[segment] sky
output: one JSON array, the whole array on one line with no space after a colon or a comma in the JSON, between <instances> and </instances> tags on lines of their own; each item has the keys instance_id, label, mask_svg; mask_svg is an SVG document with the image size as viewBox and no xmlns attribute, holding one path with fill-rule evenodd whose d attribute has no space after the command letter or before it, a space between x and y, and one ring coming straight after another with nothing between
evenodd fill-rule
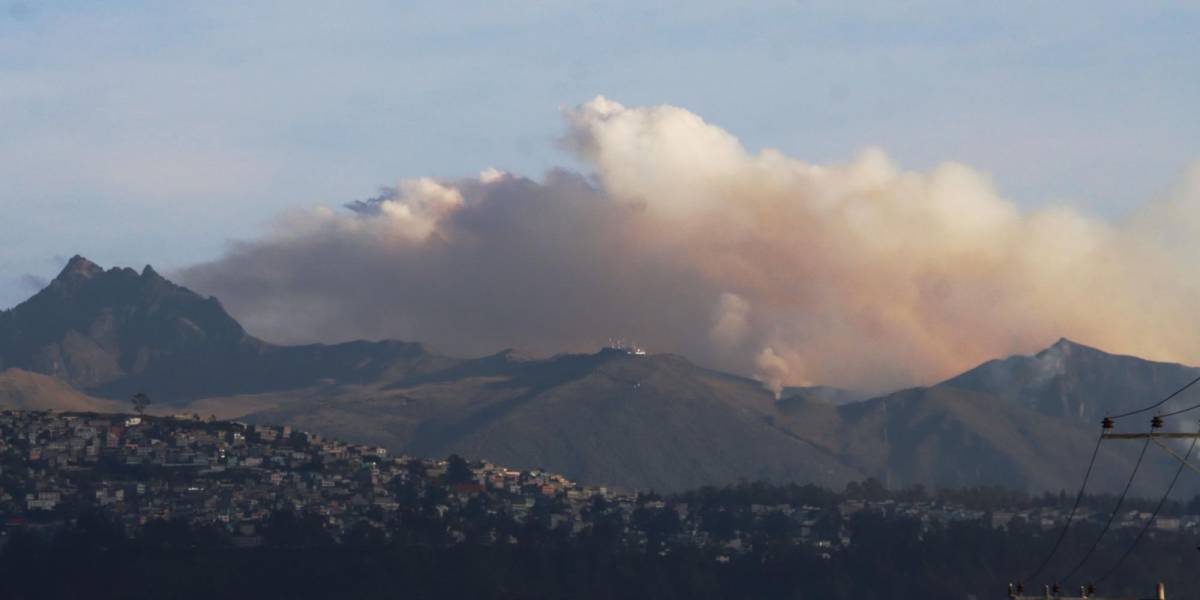
<instances>
[{"instance_id":1,"label":"sky","mask_svg":"<svg viewBox=\"0 0 1200 600\"><path fill-rule=\"evenodd\" d=\"M256 239L286 212L377 197L382 189L418 177L459 178L495 168L537 179L554 167L588 171L596 167L564 147L564 113L600 95L628 106L678 105L735 136L752 153L768 148L813 164L847 163L869 148L880 148L903 169L926 171L947 160L971 165L1023 211L1065 205L1101 219L1118 220L1171 189L1200 155L1200 43L1200 6L1190 3L1139 2L871 3L821 2L354 2L0 2L0 291L0 306L12 306L32 293L75 253L107 266L152 264L168 273L222 258L239 241Z\"/></svg>"}]
</instances>

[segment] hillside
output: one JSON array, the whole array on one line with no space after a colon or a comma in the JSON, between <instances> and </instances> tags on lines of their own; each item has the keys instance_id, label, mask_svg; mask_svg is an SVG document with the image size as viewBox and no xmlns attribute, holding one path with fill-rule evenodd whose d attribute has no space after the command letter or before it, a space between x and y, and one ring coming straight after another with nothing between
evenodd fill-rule
<instances>
[{"instance_id":1,"label":"hillside","mask_svg":"<svg viewBox=\"0 0 1200 600\"><path fill-rule=\"evenodd\" d=\"M47 288L0 317L0 366L10 369L0 379L8 405L83 410L110 401L123 408L135 390L151 394L154 412L183 412L287 425L420 456L462 455L525 468L544 467L583 482L667 491L748 479L839 485L872 476L893 485L952 486L990 484L1030 490L1069 490L1078 484L1102 415L1143 406L1194 377L1198 369L1110 354L1063 339L1037 354L994 360L939 384L866 399L850 391L822 387L788 388L778 401L755 380L702 368L677 355L634 355L615 349L534 359L509 351L474 359L442 357L415 343L387 341L298 346L277 346L252 337L212 298L203 298L147 269L103 269L77 256ZM1109 444L1105 446L1095 489L1113 489L1122 485L1137 448ZM1155 449L1147 459L1146 484L1163 479L1169 464ZM1142 429L1137 419L1120 423L1121 428ZM1197 402L1195 394L1184 394L1177 402Z\"/></svg>"},{"instance_id":2,"label":"hillside","mask_svg":"<svg viewBox=\"0 0 1200 600\"><path fill-rule=\"evenodd\" d=\"M474 374L465 369L417 384L322 388L285 402L269 397L242 398L243 402L269 402L272 406L245 416L255 422L281 422L365 440L423 456L459 453L526 467L543 466L579 479L647 488L675 489L742 478L825 483L875 477L895 487L920 483L931 486L999 485L1016 489L1060 491L1078 485L1099 425L1047 415L1012 398L945 385L907 390L872 399L839 405L799 394L775 401L757 382L700 368L680 357L667 355L635 356L609 350L593 355L571 355L501 365L503 356L486 361L490 368ZM1102 449L1094 489L1111 491L1121 487L1138 451L1132 445L1108 444ZM1156 450L1148 455L1139 484L1152 486L1166 480L1174 463ZM1135 401L1126 400L1117 407L1136 407ZM1099 352L1079 346L1075 353ZM1140 421L1123 426L1140 429Z\"/></svg>"},{"instance_id":3,"label":"hillside","mask_svg":"<svg viewBox=\"0 0 1200 600\"><path fill-rule=\"evenodd\" d=\"M253 422L280 422L387 445L424 457L456 453L529 468L539 466L582 480L647 489L672 490L745 478L778 481L810 481L839 487L864 475L824 449L775 425L774 398L756 382L701 369L681 357L668 355L636 356L612 349L589 355L565 355L544 360L516 362L503 374L471 375L399 386L344 391L342 397L316 394L247 416Z\"/></svg>"},{"instance_id":4,"label":"hillside","mask_svg":"<svg viewBox=\"0 0 1200 600\"><path fill-rule=\"evenodd\" d=\"M850 464L894 486L921 483L947 487L998 485L1015 489L1055 491L1077 487L1099 429L1047 418L1023 406L1001 401L991 395L937 386L907 390L841 409L838 427L840 455ZM1097 474L1097 489L1114 489L1128 473L1137 449L1110 445L1103 448ZM1149 479L1161 479L1161 473L1147 471Z\"/></svg>"},{"instance_id":5,"label":"hillside","mask_svg":"<svg viewBox=\"0 0 1200 600\"><path fill-rule=\"evenodd\" d=\"M52 377L17 369L8 369L0 372L0 409L25 410L43 410L112 412L129 409L127 405L113 401L86 396L68 385Z\"/></svg>"},{"instance_id":6,"label":"hillside","mask_svg":"<svg viewBox=\"0 0 1200 600\"><path fill-rule=\"evenodd\" d=\"M989 361L976 368L943 382L939 386L989 394L1029 408L1041 414L1095 426L1105 415L1116 414L1151 404L1165 397L1200 375L1200 369L1177 364L1149 361L1131 356L1110 354L1063 338L1037 354ZM1172 401L1171 406L1186 406L1200 402L1200 390L1192 390Z\"/></svg>"},{"instance_id":7,"label":"hillside","mask_svg":"<svg viewBox=\"0 0 1200 600\"><path fill-rule=\"evenodd\" d=\"M843 405L862 401L870 398L871 396L862 392L834 387L819 386L793 387L784 387L781 392L781 402L812 401L833 405Z\"/></svg>"}]
</instances>

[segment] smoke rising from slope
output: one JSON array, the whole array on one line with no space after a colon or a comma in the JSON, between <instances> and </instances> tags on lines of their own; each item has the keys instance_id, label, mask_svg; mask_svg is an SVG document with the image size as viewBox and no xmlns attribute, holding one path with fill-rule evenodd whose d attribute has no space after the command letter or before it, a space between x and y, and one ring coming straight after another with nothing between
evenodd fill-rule
<instances>
[{"instance_id":1,"label":"smoke rising from slope","mask_svg":"<svg viewBox=\"0 0 1200 600\"><path fill-rule=\"evenodd\" d=\"M1200 361L1194 236L1200 231L1200 169L1190 174L1172 194L1116 226L1059 206L1024 214L997 192L987 177L965 165L948 163L923 173L902 171L880 150L870 150L846 164L812 165L769 150L752 155L731 134L678 107L631 108L599 97L567 113L564 144L595 171L590 176L552 170L540 182L492 170L463 181L416 179L347 208L288 214L265 238L236 244L224 258L185 270L183 280L195 289L218 296L251 331L277 341L391 337L425 341L446 353L481 354L512 346L537 353L592 349L609 338L631 339L656 352L680 352L706 365L755 375L771 386L816 383L875 389L930 383L998 355L1035 350L1062 335L1113 350L1169 360Z\"/></svg>"}]
</instances>

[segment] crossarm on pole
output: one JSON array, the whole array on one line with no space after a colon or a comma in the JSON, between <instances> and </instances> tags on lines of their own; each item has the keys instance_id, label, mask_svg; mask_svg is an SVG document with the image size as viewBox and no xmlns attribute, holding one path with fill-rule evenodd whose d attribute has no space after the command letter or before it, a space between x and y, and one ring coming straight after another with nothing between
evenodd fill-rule
<instances>
[{"instance_id":1,"label":"crossarm on pole","mask_svg":"<svg viewBox=\"0 0 1200 600\"><path fill-rule=\"evenodd\" d=\"M1157 432L1153 433L1103 433L1102 439L1124 440L1165 439L1191 439L1200 438L1200 433L1168 432Z\"/></svg>"}]
</instances>

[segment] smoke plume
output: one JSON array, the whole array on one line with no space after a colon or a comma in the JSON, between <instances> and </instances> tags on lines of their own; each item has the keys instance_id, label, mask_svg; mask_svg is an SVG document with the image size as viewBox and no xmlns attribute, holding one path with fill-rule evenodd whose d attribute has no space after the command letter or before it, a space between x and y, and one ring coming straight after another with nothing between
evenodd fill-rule
<instances>
[{"instance_id":1,"label":"smoke plume","mask_svg":"<svg viewBox=\"0 0 1200 600\"><path fill-rule=\"evenodd\" d=\"M610 338L630 339L654 352L679 352L707 365L757 376L770 386L817 383L875 390L932 382L995 356L1038 349L1061 335L1112 350L1169 360L1200 361L1196 237L1200 229L1200 169L1194 169L1173 192L1117 224L1103 221L1061 206L1024 213L998 193L986 176L963 164L945 163L925 173L900 170L881 150L868 150L847 164L815 165L769 150L749 153L732 134L672 105L632 109L600 97L567 112L564 145L593 170L586 175L555 169L538 181L492 170L463 180L415 179L343 208L287 214L261 239L238 243L216 262L194 266L182 274L187 285L217 296L252 332L280 342L390 337L424 341L447 353L480 355L511 346L535 353L593 349Z\"/></svg>"}]
</instances>

